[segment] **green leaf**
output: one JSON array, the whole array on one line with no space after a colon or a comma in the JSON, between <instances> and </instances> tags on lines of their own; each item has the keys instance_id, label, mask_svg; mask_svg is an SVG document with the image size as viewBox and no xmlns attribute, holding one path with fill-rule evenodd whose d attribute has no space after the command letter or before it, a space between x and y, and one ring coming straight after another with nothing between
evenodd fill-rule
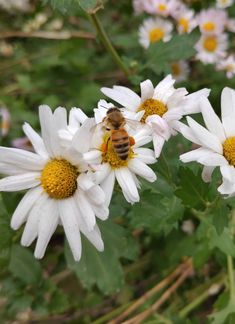
<instances>
[{"instance_id":1,"label":"green leaf","mask_svg":"<svg viewBox=\"0 0 235 324\"><path fill-rule=\"evenodd\" d=\"M144 228L149 231L153 233L158 233L163 231L166 235L167 234L172 231L173 228L177 228L178 222L182 217L184 212L184 208L181 203L180 199L175 196L167 197L162 198L162 196L155 193L148 191L146 191L142 194L140 203L134 205L131 210L129 214L131 218L131 224L136 228Z\"/></svg>"},{"instance_id":2,"label":"green leaf","mask_svg":"<svg viewBox=\"0 0 235 324\"><path fill-rule=\"evenodd\" d=\"M40 263L35 259L30 250L22 247L18 245L13 245L11 252L11 258L9 266L9 269L11 273L22 281L27 284L35 284L39 282L40 282L41 276L42 275Z\"/></svg>"},{"instance_id":3,"label":"green leaf","mask_svg":"<svg viewBox=\"0 0 235 324\"><path fill-rule=\"evenodd\" d=\"M74 260L67 243L65 247L65 256L69 268L73 270L84 286L89 289L90 289L95 283L104 294L111 294L120 290L124 283L124 278L122 268L119 259L122 256L133 260L133 255L130 251L136 251L135 242L126 238L127 234L125 230L119 226L109 221L104 222L106 223L102 223L101 230L105 248L103 252L99 252L85 239L83 239L82 246L82 255L81 259L77 264Z\"/></svg>"},{"instance_id":4,"label":"green leaf","mask_svg":"<svg viewBox=\"0 0 235 324\"><path fill-rule=\"evenodd\" d=\"M231 236L228 228L225 228L222 233L219 236L215 228L211 226L209 230L209 236L210 238L209 243L209 247L212 249L216 247L224 253L232 256L235 257L235 245Z\"/></svg>"},{"instance_id":5,"label":"green leaf","mask_svg":"<svg viewBox=\"0 0 235 324\"><path fill-rule=\"evenodd\" d=\"M180 181L179 186L180 188L176 190L175 195L180 198L184 204L185 205L191 207L195 207L202 206L206 204L207 200L209 200L208 194L209 190L209 184L205 183L201 178L200 170L196 176L190 169L182 168L180 168L179 175Z\"/></svg>"},{"instance_id":6,"label":"green leaf","mask_svg":"<svg viewBox=\"0 0 235 324\"><path fill-rule=\"evenodd\" d=\"M0 206L1 210L0 215L0 269L3 270L8 264L10 257L10 250L12 242L13 232L10 227L10 219L8 214L3 205L2 201L0 199Z\"/></svg>"},{"instance_id":7,"label":"green leaf","mask_svg":"<svg viewBox=\"0 0 235 324\"><path fill-rule=\"evenodd\" d=\"M54 10L58 10L64 14L73 14L77 11L79 10L79 6L85 11L89 13L89 14L94 13L100 8L102 7L102 1L100 0L44 0L44 4L45 4L49 3L52 7Z\"/></svg>"},{"instance_id":8,"label":"green leaf","mask_svg":"<svg viewBox=\"0 0 235 324\"><path fill-rule=\"evenodd\" d=\"M79 0L79 3L82 9L89 13L89 14L94 13L102 7L102 1L100 0Z\"/></svg>"},{"instance_id":9,"label":"green leaf","mask_svg":"<svg viewBox=\"0 0 235 324\"><path fill-rule=\"evenodd\" d=\"M79 0L44 0L44 4L50 4L53 9L56 10L60 11L62 13L67 15L76 13L79 9Z\"/></svg>"},{"instance_id":10,"label":"green leaf","mask_svg":"<svg viewBox=\"0 0 235 324\"><path fill-rule=\"evenodd\" d=\"M214 207L211 213L213 216L213 224L215 227L218 235L221 235L223 232L224 228L228 226L228 219L229 209L226 205L222 205L220 206L216 206Z\"/></svg>"},{"instance_id":11,"label":"green leaf","mask_svg":"<svg viewBox=\"0 0 235 324\"><path fill-rule=\"evenodd\" d=\"M170 42L165 43L161 41L151 45L149 49L146 53L148 62L148 67L158 74L163 72L168 73L170 70L170 63L178 61L178 60L187 59L193 56L195 52L194 46L198 37L198 34L191 34L189 35L175 35Z\"/></svg>"},{"instance_id":12,"label":"green leaf","mask_svg":"<svg viewBox=\"0 0 235 324\"><path fill-rule=\"evenodd\" d=\"M211 319L211 324L220 324L225 323L225 322L229 315L234 314L235 312L235 299L233 298L231 298L228 303L226 307L219 311L214 313L209 316L209 319Z\"/></svg>"}]
</instances>

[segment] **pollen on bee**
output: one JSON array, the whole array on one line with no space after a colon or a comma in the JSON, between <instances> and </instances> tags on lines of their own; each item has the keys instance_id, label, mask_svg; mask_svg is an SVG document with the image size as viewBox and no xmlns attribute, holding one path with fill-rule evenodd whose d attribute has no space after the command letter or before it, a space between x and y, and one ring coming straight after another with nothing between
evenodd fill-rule
<instances>
[{"instance_id":1,"label":"pollen on bee","mask_svg":"<svg viewBox=\"0 0 235 324\"><path fill-rule=\"evenodd\" d=\"M136 145L135 144L135 139L132 137L128 138L130 139L130 146Z\"/></svg>"}]
</instances>

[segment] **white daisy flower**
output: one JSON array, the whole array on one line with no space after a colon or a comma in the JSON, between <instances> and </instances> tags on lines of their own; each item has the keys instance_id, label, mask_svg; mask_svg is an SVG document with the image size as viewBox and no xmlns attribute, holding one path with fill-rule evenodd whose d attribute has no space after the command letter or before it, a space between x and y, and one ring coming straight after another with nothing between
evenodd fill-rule
<instances>
[{"instance_id":1,"label":"white daisy flower","mask_svg":"<svg viewBox=\"0 0 235 324\"><path fill-rule=\"evenodd\" d=\"M226 51L228 47L228 39L227 34L223 34L219 35L202 35L199 40L195 46L195 48L197 51L196 58L202 62L206 64L210 64L218 62L226 56Z\"/></svg>"},{"instance_id":2,"label":"white daisy flower","mask_svg":"<svg viewBox=\"0 0 235 324\"><path fill-rule=\"evenodd\" d=\"M177 82L185 81L188 77L190 71L189 69L189 65L187 61L186 61L180 60L182 61L175 62L171 64L171 73L173 77L176 81Z\"/></svg>"},{"instance_id":3,"label":"white daisy flower","mask_svg":"<svg viewBox=\"0 0 235 324\"><path fill-rule=\"evenodd\" d=\"M154 18L149 18L145 20L144 20L143 24L140 26L139 31L139 41L141 45L145 48L149 47L151 43L155 43L161 40L164 42L170 41L171 37L171 33L173 29L173 26L171 22L158 18L152 19Z\"/></svg>"},{"instance_id":4,"label":"white daisy flower","mask_svg":"<svg viewBox=\"0 0 235 324\"><path fill-rule=\"evenodd\" d=\"M217 70L221 70L226 72L226 77L230 79L230 78L234 77L235 73L235 56L233 55L229 55L228 57L224 59L219 62L218 63L216 67L217 67Z\"/></svg>"},{"instance_id":5,"label":"white daisy flower","mask_svg":"<svg viewBox=\"0 0 235 324\"><path fill-rule=\"evenodd\" d=\"M159 157L164 144L171 136L176 134L175 127L174 128L175 122L181 119L183 115L199 112L199 108L198 101L201 96L209 96L209 89L204 89L189 95L185 88L181 88L175 89L174 86L175 81L170 74L155 87L155 88L150 80L146 80L140 84L141 92L141 97L127 87L115 86L112 89L108 88L102 88L101 91L107 96L118 103L131 113L138 113L142 112L143 115L140 120L142 123L147 125L151 130L155 154L155 157Z\"/></svg>"},{"instance_id":6,"label":"white daisy flower","mask_svg":"<svg viewBox=\"0 0 235 324\"><path fill-rule=\"evenodd\" d=\"M179 33L179 34L190 33L191 33L192 30L197 27L197 21L195 17L194 18L195 14L193 10L189 10L187 7L183 6L180 6L181 9L176 11L174 15L174 17L177 23L177 29Z\"/></svg>"},{"instance_id":7,"label":"white daisy flower","mask_svg":"<svg viewBox=\"0 0 235 324\"><path fill-rule=\"evenodd\" d=\"M202 98L200 102L201 110L206 127L206 128L202 126L190 117L187 117L188 126L179 122L179 131L190 141L200 146L198 149L191 151L180 156L181 161L186 162L196 161L204 166L202 177L205 182L210 182L212 173L217 166L219 166L223 179L223 181L218 190L221 194L230 195L235 195L235 91L227 87L223 89L221 97L221 108L222 122L214 111L210 103L206 98Z\"/></svg>"},{"instance_id":8,"label":"white daisy flower","mask_svg":"<svg viewBox=\"0 0 235 324\"><path fill-rule=\"evenodd\" d=\"M33 145L35 153L13 148L0 147L0 173L9 175L0 181L0 191L16 191L29 189L14 212L11 222L11 227L16 230L26 221L21 241L22 246L28 246L37 238L36 248L34 254L36 258L42 258L51 237L59 223L63 226L75 260L80 260L82 250L80 232L84 234L99 251L103 251L103 243L98 226L96 224L96 216L102 220L108 218L108 209L104 206L105 198L103 190L94 182L82 157L88 145L86 130L90 121L89 120L76 132L76 151L71 147L66 149L62 147L58 134L59 129L67 127L67 114L65 108L58 107L53 114L48 106L39 106L39 114L42 134L42 138L26 123L22 128Z\"/></svg>"},{"instance_id":9,"label":"white daisy flower","mask_svg":"<svg viewBox=\"0 0 235 324\"><path fill-rule=\"evenodd\" d=\"M147 13L155 15L157 14L163 16L163 17L167 17L173 14L179 5L179 2L176 0L147 0L145 1L144 2L144 8Z\"/></svg>"},{"instance_id":10,"label":"white daisy flower","mask_svg":"<svg viewBox=\"0 0 235 324\"><path fill-rule=\"evenodd\" d=\"M211 8L210 9L204 10L203 10L198 14L197 19L197 20L201 33L209 35L220 34L224 31L227 20L227 14L225 11L217 9Z\"/></svg>"},{"instance_id":11,"label":"white daisy flower","mask_svg":"<svg viewBox=\"0 0 235 324\"><path fill-rule=\"evenodd\" d=\"M229 7L233 5L234 1L235 0L216 0L216 7L222 9L228 8Z\"/></svg>"},{"instance_id":12,"label":"white daisy flower","mask_svg":"<svg viewBox=\"0 0 235 324\"><path fill-rule=\"evenodd\" d=\"M97 126L90 128L94 130L90 146L90 151L84 154L84 158L87 163L89 163L95 172L96 180L104 191L106 195L106 204L109 205L111 198L116 178L126 200L132 204L140 200L138 189L141 186L137 176L140 176L150 182L154 182L156 179L156 175L147 164L152 164L156 162L153 151L147 148L143 148L142 146L150 142L151 138L149 129L140 127L142 129L136 130L126 125L124 127L128 134L129 148L127 159L122 159L115 148L110 137L111 133L105 129L101 123L106 116L109 108L114 108L113 104L108 103L102 99L95 110L95 118L94 125L96 122ZM126 139L126 133L117 133L116 141L120 140L120 135Z\"/></svg>"}]
</instances>

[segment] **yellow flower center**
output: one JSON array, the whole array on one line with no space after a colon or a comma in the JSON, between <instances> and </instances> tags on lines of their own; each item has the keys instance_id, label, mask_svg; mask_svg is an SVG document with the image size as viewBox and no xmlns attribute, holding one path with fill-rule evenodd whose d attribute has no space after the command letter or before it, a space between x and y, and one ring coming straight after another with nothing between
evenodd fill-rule
<instances>
[{"instance_id":1,"label":"yellow flower center","mask_svg":"<svg viewBox=\"0 0 235 324\"><path fill-rule=\"evenodd\" d=\"M206 50L210 52L214 52L216 50L217 46L218 45L217 40L215 36L210 36L212 37L207 37L204 41L203 45Z\"/></svg>"},{"instance_id":2,"label":"yellow flower center","mask_svg":"<svg viewBox=\"0 0 235 324\"><path fill-rule=\"evenodd\" d=\"M173 76L179 76L181 73L180 65L177 63L172 63L171 66Z\"/></svg>"},{"instance_id":3,"label":"yellow flower center","mask_svg":"<svg viewBox=\"0 0 235 324\"><path fill-rule=\"evenodd\" d=\"M223 144L223 154L225 158L226 158L230 165L231 165L235 166L235 136L233 137L231 137L227 138Z\"/></svg>"},{"instance_id":4,"label":"yellow flower center","mask_svg":"<svg viewBox=\"0 0 235 324\"><path fill-rule=\"evenodd\" d=\"M183 32L187 33L189 30L189 22L188 20L184 18L180 18L178 22L179 24L182 28Z\"/></svg>"},{"instance_id":5,"label":"yellow flower center","mask_svg":"<svg viewBox=\"0 0 235 324\"><path fill-rule=\"evenodd\" d=\"M77 188L77 178L79 174L77 168L67 161L63 159L59 160L60 159L53 159L46 164L41 174L41 184L43 188L51 198L58 199L64 199L72 196L75 192Z\"/></svg>"},{"instance_id":6,"label":"yellow flower center","mask_svg":"<svg viewBox=\"0 0 235 324\"><path fill-rule=\"evenodd\" d=\"M161 11L165 11L167 8L168 7L164 4L159 4L157 8Z\"/></svg>"},{"instance_id":7,"label":"yellow flower center","mask_svg":"<svg viewBox=\"0 0 235 324\"><path fill-rule=\"evenodd\" d=\"M138 111L145 110L145 112L141 120L142 123L144 123L147 117L155 114L159 115L161 117L166 113L168 109L167 108L161 101L154 99L147 99L142 103L138 109Z\"/></svg>"},{"instance_id":8,"label":"yellow flower center","mask_svg":"<svg viewBox=\"0 0 235 324\"><path fill-rule=\"evenodd\" d=\"M159 40L163 39L164 35L164 31L160 28L154 28L156 29L152 29L149 33L149 38L150 42L155 43L153 42L161 41Z\"/></svg>"},{"instance_id":9,"label":"yellow flower center","mask_svg":"<svg viewBox=\"0 0 235 324\"><path fill-rule=\"evenodd\" d=\"M128 161L134 157L134 153L130 146L127 158L124 160L119 157L113 146L113 144L110 138L110 134L107 132L104 136L104 141L102 145L101 144L102 158L102 162L105 163L109 163L112 168L114 169L118 168L125 167L128 165ZM131 136L130 139L130 145L134 145L134 140Z\"/></svg>"},{"instance_id":10,"label":"yellow flower center","mask_svg":"<svg viewBox=\"0 0 235 324\"><path fill-rule=\"evenodd\" d=\"M215 29L215 24L214 23L209 21L209 22L204 23L203 25L203 29L208 32L213 32Z\"/></svg>"}]
</instances>

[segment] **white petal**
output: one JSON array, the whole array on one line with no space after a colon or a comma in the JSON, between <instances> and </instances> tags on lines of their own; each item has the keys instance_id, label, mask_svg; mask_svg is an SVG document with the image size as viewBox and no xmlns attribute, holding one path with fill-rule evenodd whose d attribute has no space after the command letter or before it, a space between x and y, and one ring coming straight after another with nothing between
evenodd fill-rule
<instances>
[{"instance_id":1,"label":"white petal","mask_svg":"<svg viewBox=\"0 0 235 324\"><path fill-rule=\"evenodd\" d=\"M91 231L89 231L84 221L79 212L78 211L77 216L78 223L81 231L87 238L96 248L99 251L103 251L104 249L104 245L102 240L100 231L97 225L95 225L94 229Z\"/></svg>"},{"instance_id":2,"label":"white petal","mask_svg":"<svg viewBox=\"0 0 235 324\"><path fill-rule=\"evenodd\" d=\"M95 122L94 118L89 118L87 119L86 119L82 126L78 130L74 136L72 141L72 145L78 152L83 153L87 152L89 150L90 146L91 139L92 133L92 128L94 127L95 123Z\"/></svg>"},{"instance_id":3,"label":"white petal","mask_svg":"<svg viewBox=\"0 0 235 324\"><path fill-rule=\"evenodd\" d=\"M228 161L223 157L225 156L215 153L211 153L198 159L198 162L204 165L211 166L223 166L228 164Z\"/></svg>"},{"instance_id":4,"label":"white petal","mask_svg":"<svg viewBox=\"0 0 235 324\"><path fill-rule=\"evenodd\" d=\"M52 114L51 122L50 137L51 147L53 152L53 156L55 157L59 157L62 155L63 149L61 146L61 141L59 137L59 130L68 128L67 127L67 113L66 109L62 107L58 107L54 112L53 116Z\"/></svg>"},{"instance_id":5,"label":"white petal","mask_svg":"<svg viewBox=\"0 0 235 324\"><path fill-rule=\"evenodd\" d=\"M127 201L133 204L133 203L138 202L140 198L139 197L138 191L134 180L131 173L128 168L124 167L124 168L115 169L115 174L118 182L122 190L124 196Z\"/></svg>"},{"instance_id":6,"label":"white petal","mask_svg":"<svg viewBox=\"0 0 235 324\"><path fill-rule=\"evenodd\" d=\"M26 135L33 146L34 149L36 153L47 159L49 157L46 148L42 139L39 135L28 123L24 123L23 128L23 130L25 134Z\"/></svg>"},{"instance_id":7,"label":"white petal","mask_svg":"<svg viewBox=\"0 0 235 324\"><path fill-rule=\"evenodd\" d=\"M151 115L146 119L146 123L150 126L155 134L159 135L165 139L166 140L168 140L170 138L171 134L171 132L167 122L164 119L157 115Z\"/></svg>"},{"instance_id":8,"label":"white petal","mask_svg":"<svg viewBox=\"0 0 235 324\"><path fill-rule=\"evenodd\" d=\"M90 189L95 186L95 184L91 179L91 177L87 174L83 173L79 175L77 179L78 186L84 191L86 191Z\"/></svg>"},{"instance_id":9,"label":"white petal","mask_svg":"<svg viewBox=\"0 0 235 324\"><path fill-rule=\"evenodd\" d=\"M140 83L141 93L141 102L143 102L148 99L152 98L154 94L154 88L152 83L149 79L147 80L146 80Z\"/></svg>"},{"instance_id":10,"label":"white petal","mask_svg":"<svg viewBox=\"0 0 235 324\"><path fill-rule=\"evenodd\" d=\"M225 139L224 129L221 122L219 118L215 113L208 99L206 98L201 98L200 103L201 110L203 115L203 117L205 124L209 131L218 137L221 143L223 143L224 142L226 138Z\"/></svg>"},{"instance_id":11,"label":"white petal","mask_svg":"<svg viewBox=\"0 0 235 324\"><path fill-rule=\"evenodd\" d=\"M110 171L104 179L100 185L103 190L105 194L105 205L108 206L109 206L111 200L114 187L115 181L115 173L110 167Z\"/></svg>"},{"instance_id":12,"label":"white petal","mask_svg":"<svg viewBox=\"0 0 235 324\"><path fill-rule=\"evenodd\" d=\"M198 161L198 159L209 154L213 153L212 151L205 148L200 148L193 150L189 152L185 153L181 155L180 156L180 160L185 163L191 162L194 161Z\"/></svg>"},{"instance_id":13,"label":"white petal","mask_svg":"<svg viewBox=\"0 0 235 324\"><path fill-rule=\"evenodd\" d=\"M136 148L135 150L134 148L134 153L137 154L138 158L144 162L144 163L148 164L152 164L156 162L156 161L153 150L146 148Z\"/></svg>"},{"instance_id":14,"label":"white petal","mask_svg":"<svg viewBox=\"0 0 235 324\"><path fill-rule=\"evenodd\" d=\"M77 207L75 204L73 197L70 198L62 200L58 200L58 207L61 221L69 244L73 255L75 260L79 261L81 257L82 248L81 244L81 240L78 222L77 217Z\"/></svg>"},{"instance_id":15,"label":"white petal","mask_svg":"<svg viewBox=\"0 0 235 324\"><path fill-rule=\"evenodd\" d=\"M157 178L156 175L153 170L149 167L143 162L137 158L130 160L128 164L129 169L134 173L144 178L148 181L150 182L154 182Z\"/></svg>"},{"instance_id":16,"label":"white petal","mask_svg":"<svg viewBox=\"0 0 235 324\"><path fill-rule=\"evenodd\" d=\"M112 170L109 164L107 163L103 163L105 164L100 165L98 169L95 173L96 183L98 184L102 183L105 179L107 179L108 176Z\"/></svg>"},{"instance_id":17,"label":"white petal","mask_svg":"<svg viewBox=\"0 0 235 324\"><path fill-rule=\"evenodd\" d=\"M39 186L37 187L29 190L23 197L19 203L14 213L13 214L11 221L11 227L15 230L17 230L25 221L30 210L35 203L39 199L43 192L42 188Z\"/></svg>"},{"instance_id":18,"label":"white petal","mask_svg":"<svg viewBox=\"0 0 235 324\"><path fill-rule=\"evenodd\" d=\"M7 191L7 192L23 190L27 189L32 188L40 184L40 176L41 174L37 172L32 172L30 173L26 173L18 175L6 177L6 178L0 180L0 191Z\"/></svg>"},{"instance_id":19,"label":"white petal","mask_svg":"<svg viewBox=\"0 0 235 324\"><path fill-rule=\"evenodd\" d=\"M113 89L107 88L103 87L105 88L101 88L101 92L105 94L105 95L118 103L122 106L133 111L136 111L141 103L140 98L136 93L129 89L124 87L114 87Z\"/></svg>"},{"instance_id":20,"label":"white petal","mask_svg":"<svg viewBox=\"0 0 235 324\"><path fill-rule=\"evenodd\" d=\"M174 124L174 129L175 129L179 132L187 139L193 143L197 144L201 146L203 145L199 139L195 136L191 128L188 126L179 121L175 121Z\"/></svg>"},{"instance_id":21,"label":"white petal","mask_svg":"<svg viewBox=\"0 0 235 324\"><path fill-rule=\"evenodd\" d=\"M104 192L99 185L96 185L94 186L86 192L86 194L89 198L89 200L97 205L100 205L105 203L105 194Z\"/></svg>"},{"instance_id":22,"label":"white petal","mask_svg":"<svg viewBox=\"0 0 235 324\"><path fill-rule=\"evenodd\" d=\"M75 196L75 200L78 208L83 219L86 224L89 231L93 230L94 227L96 223L96 218L93 210L89 202L86 197L82 191L77 190Z\"/></svg>"},{"instance_id":23,"label":"white petal","mask_svg":"<svg viewBox=\"0 0 235 324\"><path fill-rule=\"evenodd\" d=\"M41 128L42 137L47 151L52 158L54 156L53 153L52 147L53 143L51 143L51 130L53 126L52 123L52 113L50 107L46 105L43 105L39 106L39 116Z\"/></svg>"},{"instance_id":24,"label":"white petal","mask_svg":"<svg viewBox=\"0 0 235 324\"><path fill-rule=\"evenodd\" d=\"M162 137L156 134L153 134L153 143L155 155L156 159L157 158L159 157L163 148L165 141L166 140Z\"/></svg>"},{"instance_id":25,"label":"white petal","mask_svg":"<svg viewBox=\"0 0 235 324\"><path fill-rule=\"evenodd\" d=\"M16 166L9 163L4 163L0 162L0 174L5 175L16 175L21 174L26 172L26 170Z\"/></svg>"},{"instance_id":26,"label":"white petal","mask_svg":"<svg viewBox=\"0 0 235 324\"><path fill-rule=\"evenodd\" d=\"M80 108L73 107L70 112L69 117L69 126L75 128L79 127L80 125L78 124L83 124L88 117Z\"/></svg>"},{"instance_id":27,"label":"white petal","mask_svg":"<svg viewBox=\"0 0 235 324\"><path fill-rule=\"evenodd\" d=\"M35 258L39 259L43 258L46 249L51 237L55 231L58 224L59 218L58 210L57 205L55 201L51 199L48 199L47 204L46 202L45 207L39 221L38 230L38 237L36 245L34 254Z\"/></svg>"},{"instance_id":28,"label":"white petal","mask_svg":"<svg viewBox=\"0 0 235 324\"><path fill-rule=\"evenodd\" d=\"M211 182L212 174L215 168L213 165L213 167L209 166L204 166L203 169L202 173L202 177L203 181L207 183Z\"/></svg>"},{"instance_id":29,"label":"white petal","mask_svg":"<svg viewBox=\"0 0 235 324\"><path fill-rule=\"evenodd\" d=\"M187 95L183 103L182 104L182 108L185 115L191 114L198 113L201 111L199 101L200 103L200 98L207 98L209 95L211 90L206 88L205 88L190 94L188 95Z\"/></svg>"},{"instance_id":30,"label":"white petal","mask_svg":"<svg viewBox=\"0 0 235 324\"><path fill-rule=\"evenodd\" d=\"M37 171L42 170L46 162L46 159L34 153L30 152L21 149L2 147L0 147L0 161L5 163L9 163L21 168L27 170Z\"/></svg>"},{"instance_id":31,"label":"white petal","mask_svg":"<svg viewBox=\"0 0 235 324\"><path fill-rule=\"evenodd\" d=\"M89 163L93 164L94 163L100 163L102 159L102 152L98 150L92 150L92 151L84 153L83 156L84 160L88 162Z\"/></svg>"},{"instance_id":32,"label":"white petal","mask_svg":"<svg viewBox=\"0 0 235 324\"><path fill-rule=\"evenodd\" d=\"M38 234L38 227L40 219L44 213L46 215L48 195L44 194L39 197L39 198L35 203L32 208L29 214L24 230L21 240L21 244L24 246L29 246L34 241Z\"/></svg>"},{"instance_id":33,"label":"white petal","mask_svg":"<svg viewBox=\"0 0 235 324\"><path fill-rule=\"evenodd\" d=\"M203 127L195 121L190 117L187 117L187 119L188 123L192 130L194 134L204 146L215 151L216 152L221 154L223 153L223 149L221 144L218 138L214 134L210 133L207 129Z\"/></svg>"},{"instance_id":34,"label":"white petal","mask_svg":"<svg viewBox=\"0 0 235 324\"><path fill-rule=\"evenodd\" d=\"M102 220L106 220L108 218L109 214L109 210L106 204L100 205L98 205L93 203L92 205L91 203L91 206L96 216L97 217ZM90 197L87 197L88 201Z\"/></svg>"},{"instance_id":35,"label":"white petal","mask_svg":"<svg viewBox=\"0 0 235 324\"><path fill-rule=\"evenodd\" d=\"M227 87L223 89L221 97L222 122L223 124L226 136L229 137L235 136L235 91Z\"/></svg>"}]
</instances>

